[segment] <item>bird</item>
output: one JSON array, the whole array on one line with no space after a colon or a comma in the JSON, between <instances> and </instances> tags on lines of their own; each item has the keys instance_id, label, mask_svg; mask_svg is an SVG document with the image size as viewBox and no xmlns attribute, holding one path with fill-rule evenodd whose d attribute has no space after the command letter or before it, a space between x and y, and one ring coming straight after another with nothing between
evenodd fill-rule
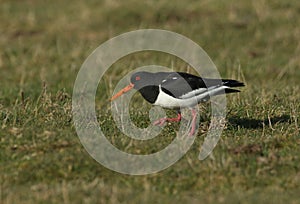
<instances>
[{"instance_id":1,"label":"bird","mask_svg":"<svg viewBox=\"0 0 300 204\"><path fill-rule=\"evenodd\" d=\"M154 105L169 109L173 109L177 111L177 117L173 118L166 118L168 117L161 118L154 122L154 125L158 125L162 126L165 122L178 122L182 120L181 108L190 108L192 116L191 129L188 135L194 135L196 128L196 123L197 112L194 107L200 103L206 102L213 96L224 94L240 92L240 90L233 88L245 86L244 83L237 80L229 79L204 78L183 72L155 72L139 71L132 74L130 79L130 83L113 96L111 97L110 101L116 100L119 97L130 90L135 89L140 93L145 100Z\"/></svg>"}]
</instances>

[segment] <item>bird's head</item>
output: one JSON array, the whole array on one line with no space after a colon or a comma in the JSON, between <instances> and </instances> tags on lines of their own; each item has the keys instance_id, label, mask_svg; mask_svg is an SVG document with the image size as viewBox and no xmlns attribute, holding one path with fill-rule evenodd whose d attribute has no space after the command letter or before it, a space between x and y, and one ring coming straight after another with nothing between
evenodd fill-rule
<instances>
[{"instance_id":1,"label":"bird's head","mask_svg":"<svg viewBox=\"0 0 300 204\"><path fill-rule=\"evenodd\" d=\"M122 89L110 99L111 101L114 100L123 94L129 91L133 88L137 90L147 86L152 86L157 85L157 81L156 83L154 76L153 78L153 73L141 71L142 72L137 72L132 75L130 79L130 84Z\"/></svg>"}]
</instances>

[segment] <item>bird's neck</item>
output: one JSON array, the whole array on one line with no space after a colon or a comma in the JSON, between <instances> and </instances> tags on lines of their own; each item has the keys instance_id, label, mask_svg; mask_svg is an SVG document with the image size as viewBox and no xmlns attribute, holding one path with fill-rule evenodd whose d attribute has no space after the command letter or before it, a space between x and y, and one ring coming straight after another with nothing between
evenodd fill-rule
<instances>
[{"instance_id":1,"label":"bird's neck","mask_svg":"<svg viewBox=\"0 0 300 204\"><path fill-rule=\"evenodd\" d=\"M145 99L146 100L150 103L152 104L155 103L156 100L158 96L159 92L159 87L157 86L151 85L153 86L146 86L138 90Z\"/></svg>"}]
</instances>

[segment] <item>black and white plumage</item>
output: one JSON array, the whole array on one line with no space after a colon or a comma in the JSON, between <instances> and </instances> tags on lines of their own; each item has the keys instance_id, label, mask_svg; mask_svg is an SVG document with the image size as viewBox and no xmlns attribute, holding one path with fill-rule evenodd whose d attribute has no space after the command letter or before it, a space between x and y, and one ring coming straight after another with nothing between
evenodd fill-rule
<instances>
[{"instance_id":1,"label":"black and white plumage","mask_svg":"<svg viewBox=\"0 0 300 204\"><path fill-rule=\"evenodd\" d=\"M176 109L178 112L178 118L164 118L157 121L156 124L161 125L167 121L180 121L181 117L180 108L191 108L193 116L192 126L191 135L194 134L195 129L196 115L192 108L198 104L198 103L205 102L212 96L229 93L240 92L240 91L232 88L244 86L244 83L236 80L226 79L216 79L202 78L188 73L180 72L159 72L153 73L144 71L142 72L137 72L132 75L130 81L131 83L111 98L113 100L133 88L139 91L146 101L152 104L171 109Z\"/></svg>"}]
</instances>

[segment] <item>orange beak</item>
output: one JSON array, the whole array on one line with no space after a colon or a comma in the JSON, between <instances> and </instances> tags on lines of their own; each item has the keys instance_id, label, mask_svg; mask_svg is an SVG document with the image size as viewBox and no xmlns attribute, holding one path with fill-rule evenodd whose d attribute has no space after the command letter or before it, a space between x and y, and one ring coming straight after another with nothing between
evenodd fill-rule
<instances>
[{"instance_id":1,"label":"orange beak","mask_svg":"<svg viewBox=\"0 0 300 204\"><path fill-rule=\"evenodd\" d=\"M134 84L130 83L130 84L121 90L110 99L110 101L113 101L114 100L123 94L129 91L130 90L134 87Z\"/></svg>"}]
</instances>

